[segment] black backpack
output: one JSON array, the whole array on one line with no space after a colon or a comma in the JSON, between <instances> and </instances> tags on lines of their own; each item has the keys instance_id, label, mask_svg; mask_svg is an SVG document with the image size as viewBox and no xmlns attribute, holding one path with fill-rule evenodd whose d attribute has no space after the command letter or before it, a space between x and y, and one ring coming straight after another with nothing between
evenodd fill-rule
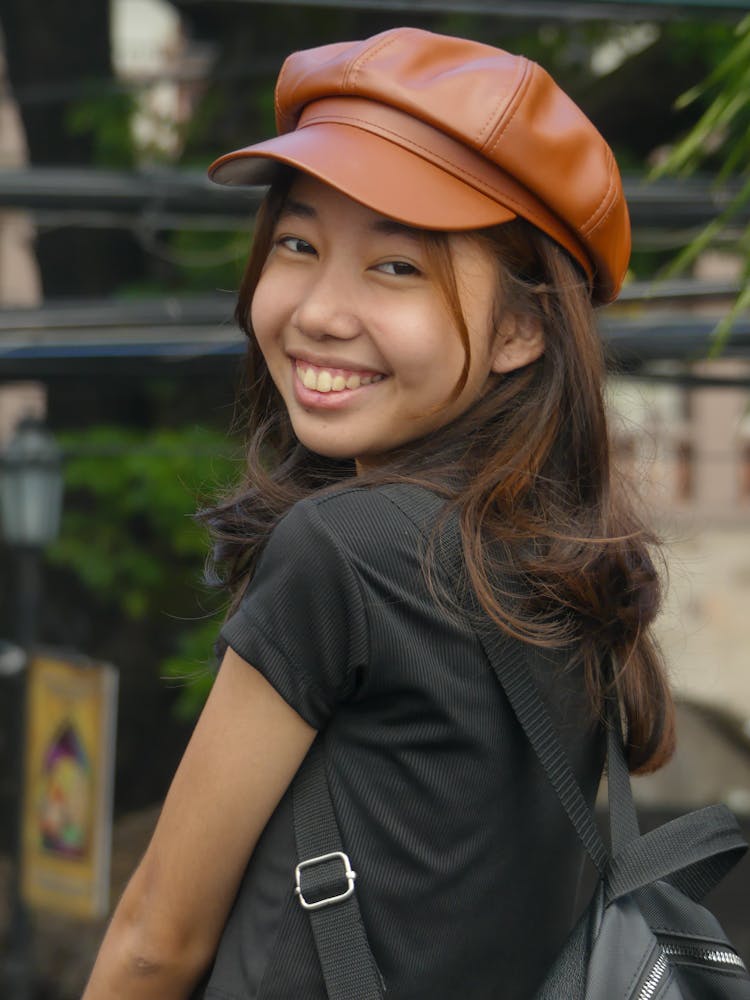
<instances>
[{"instance_id":1,"label":"black backpack","mask_svg":"<svg viewBox=\"0 0 750 1000\"><path fill-rule=\"evenodd\" d=\"M591 900L533 1000L703 1000L750 1000L750 974L714 916L699 902L740 859L747 847L735 818L725 805L710 806L677 818L646 834L640 835L623 747L617 705L610 706L608 725L608 794L612 851L607 851L580 791L541 701L529 694L526 705L517 709L528 714L522 724L600 876ZM529 677L517 679L521 687L528 687Z\"/></svg>"},{"instance_id":2,"label":"black backpack","mask_svg":"<svg viewBox=\"0 0 750 1000\"><path fill-rule=\"evenodd\" d=\"M512 707L600 877L591 900L533 1000L750 1000L750 974L715 918L700 902L740 859L747 847L735 818L725 805L710 806L680 817L641 836L639 830L621 736L619 710L615 703L609 705L607 758L611 851L607 850L544 703L526 668L522 644L503 635L488 621L479 630L484 648ZM354 890L356 874L341 845L326 778L321 733L293 784L296 841L300 863L296 872L296 893L309 913L329 1000L381 1000L387 993L368 944Z\"/></svg>"}]
</instances>

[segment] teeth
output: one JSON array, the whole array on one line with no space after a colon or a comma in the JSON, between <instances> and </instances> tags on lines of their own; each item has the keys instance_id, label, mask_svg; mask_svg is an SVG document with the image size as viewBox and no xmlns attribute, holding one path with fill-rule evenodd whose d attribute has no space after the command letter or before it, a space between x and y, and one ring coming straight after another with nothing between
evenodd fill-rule
<instances>
[{"instance_id":1,"label":"teeth","mask_svg":"<svg viewBox=\"0 0 750 1000\"><path fill-rule=\"evenodd\" d=\"M351 390L380 381L384 376L380 375L368 376L361 376L357 374L352 374L346 377L340 374L332 375L330 371L323 369L315 369L311 367L302 368L298 366L297 373L306 388L325 393L332 392L337 392L347 389Z\"/></svg>"}]
</instances>

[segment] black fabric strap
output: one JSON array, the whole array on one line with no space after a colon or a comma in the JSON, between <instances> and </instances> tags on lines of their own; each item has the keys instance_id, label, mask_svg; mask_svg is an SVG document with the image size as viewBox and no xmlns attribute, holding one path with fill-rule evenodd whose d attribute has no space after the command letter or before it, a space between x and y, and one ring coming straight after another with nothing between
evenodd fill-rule
<instances>
[{"instance_id":1,"label":"black fabric strap","mask_svg":"<svg viewBox=\"0 0 750 1000\"><path fill-rule=\"evenodd\" d=\"M611 853L617 853L640 834L624 750L619 705L615 696L607 701L607 719L608 796L612 852L607 850L576 777L568 756L533 677L526 667L528 652L523 642L503 634L481 608L472 588L466 587L464 605L475 621L484 650L512 707L556 794L592 861L601 873L606 869ZM458 517L445 519L440 551L452 580L459 578L463 562L463 550Z\"/></svg>"},{"instance_id":2,"label":"black fabric strap","mask_svg":"<svg viewBox=\"0 0 750 1000\"><path fill-rule=\"evenodd\" d=\"M612 859L606 881L606 902L610 901L660 880L666 880L690 898L699 901L725 877L743 855L747 846L735 817L724 804L706 807L678 817L630 842Z\"/></svg>"},{"instance_id":3,"label":"black fabric strap","mask_svg":"<svg viewBox=\"0 0 750 1000\"><path fill-rule=\"evenodd\" d=\"M522 642L504 634L482 609L472 587L464 587L463 604L476 626L484 651L513 710L541 764L560 802L597 869L603 874L607 866L609 854L578 782L567 754L536 684L527 667L528 649ZM443 520L440 548L444 566L453 582L462 577L463 549L458 518L453 516Z\"/></svg>"},{"instance_id":4,"label":"black fabric strap","mask_svg":"<svg viewBox=\"0 0 750 1000\"><path fill-rule=\"evenodd\" d=\"M587 852L600 873L606 869L609 855L570 763L568 755L551 720L545 704L527 667L527 652L519 641L506 638L488 618L485 622L480 619L478 629L483 647L513 710L557 795ZM474 615L482 613L473 609Z\"/></svg>"},{"instance_id":5,"label":"black fabric strap","mask_svg":"<svg viewBox=\"0 0 750 1000\"><path fill-rule=\"evenodd\" d=\"M625 754L619 701L615 694L607 698L606 709L607 731L607 771L611 850L613 856L620 854L629 844L640 836L640 830L633 798L630 776Z\"/></svg>"},{"instance_id":6,"label":"black fabric strap","mask_svg":"<svg viewBox=\"0 0 750 1000\"><path fill-rule=\"evenodd\" d=\"M611 849L608 853L571 766L569 759L534 679L526 667L526 649L520 641L503 634L481 610L471 588L464 599L466 607L474 617L485 652L526 735L580 839L599 871L606 874L606 897L608 901L664 878L687 896L699 902L734 866L748 847L736 820L726 805L710 806L681 817L641 836L625 752L619 701L615 694L606 701L608 791ZM446 545L452 575L457 568L456 558L460 557L460 534L457 522L448 525Z\"/></svg>"},{"instance_id":7,"label":"black fabric strap","mask_svg":"<svg viewBox=\"0 0 750 1000\"><path fill-rule=\"evenodd\" d=\"M356 890L347 899L308 911L329 1000L383 1000L385 988L370 948L361 917ZM324 738L321 733L316 739L294 780L292 788L295 836L298 858L302 862L344 850L334 812L325 770ZM345 866L339 857L301 869L300 873L303 897L310 902L340 894L347 890ZM357 861L351 859L356 872Z\"/></svg>"}]
</instances>

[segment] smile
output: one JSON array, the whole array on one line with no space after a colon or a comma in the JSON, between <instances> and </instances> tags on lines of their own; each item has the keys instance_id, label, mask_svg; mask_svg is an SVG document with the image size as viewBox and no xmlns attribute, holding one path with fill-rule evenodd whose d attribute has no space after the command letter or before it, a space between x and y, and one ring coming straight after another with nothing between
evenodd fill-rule
<instances>
[{"instance_id":1,"label":"smile","mask_svg":"<svg viewBox=\"0 0 750 1000\"><path fill-rule=\"evenodd\" d=\"M303 361L295 360L295 368L297 376L305 388L322 393L339 392L346 390L352 390L381 381L385 378L384 374L373 372L359 372L338 368L327 368Z\"/></svg>"}]
</instances>

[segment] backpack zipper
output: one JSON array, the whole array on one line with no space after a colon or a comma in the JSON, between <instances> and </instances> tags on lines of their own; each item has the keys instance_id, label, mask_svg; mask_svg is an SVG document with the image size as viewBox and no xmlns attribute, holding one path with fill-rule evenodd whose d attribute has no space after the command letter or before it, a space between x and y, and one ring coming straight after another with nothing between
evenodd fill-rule
<instances>
[{"instance_id":1,"label":"backpack zipper","mask_svg":"<svg viewBox=\"0 0 750 1000\"><path fill-rule=\"evenodd\" d=\"M659 952L639 990L636 1000L653 1000L670 971L670 961L678 962L683 961L697 962L707 966L712 966L718 969L748 972L742 959L734 951L718 945L694 941L682 942L673 939L660 941Z\"/></svg>"},{"instance_id":2,"label":"backpack zipper","mask_svg":"<svg viewBox=\"0 0 750 1000\"><path fill-rule=\"evenodd\" d=\"M673 940L661 941L661 946L668 959L694 961L710 966L747 972L745 964L741 958L734 951L714 944L693 942L680 942Z\"/></svg>"},{"instance_id":3,"label":"backpack zipper","mask_svg":"<svg viewBox=\"0 0 750 1000\"><path fill-rule=\"evenodd\" d=\"M657 958L641 986L638 994L636 1000L652 1000L666 975L669 973L669 962L664 950L660 950Z\"/></svg>"}]
</instances>

